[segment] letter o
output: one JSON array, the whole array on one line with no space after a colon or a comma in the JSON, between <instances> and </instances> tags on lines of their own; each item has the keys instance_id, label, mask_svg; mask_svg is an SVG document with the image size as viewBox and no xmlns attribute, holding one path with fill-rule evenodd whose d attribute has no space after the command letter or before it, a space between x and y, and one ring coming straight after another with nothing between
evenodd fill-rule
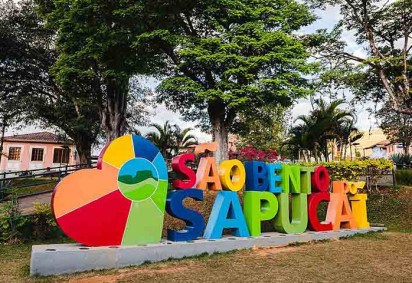
<instances>
[{"instance_id":1,"label":"letter o","mask_svg":"<svg viewBox=\"0 0 412 283\"><path fill-rule=\"evenodd\" d=\"M236 159L231 160L226 160L220 163L219 168L219 175L222 185L224 189L237 192L241 190L245 183L246 177L246 173L245 168L242 162Z\"/></svg>"}]
</instances>

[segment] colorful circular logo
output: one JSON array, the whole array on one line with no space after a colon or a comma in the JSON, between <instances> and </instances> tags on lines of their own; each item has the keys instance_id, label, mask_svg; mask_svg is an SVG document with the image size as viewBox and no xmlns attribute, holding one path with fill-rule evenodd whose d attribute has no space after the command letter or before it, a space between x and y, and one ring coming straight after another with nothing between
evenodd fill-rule
<instances>
[{"instance_id":1,"label":"colorful circular logo","mask_svg":"<svg viewBox=\"0 0 412 283\"><path fill-rule=\"evenodd\" d=\"M159 242L161 237L168 185L168 176L167 167L163 157L157 148L149 141L139 136L127 135L114 140L103 153L100 169L86 169L75 172L67 176L56 186L52 200L52 207L57 222L66 235L78 242L90 246L125 245L134 245Z\"/></svg>"},{"instance_id":2,"label":"colorful circular logo","mask_svg":"<svg viewBox=\"0 0 412 283\"><path fill-rule=\"evenodd\" d=\"M159 178L156 167L149 160L142 158L135 158L128 161L120 168L118 176L118 182L119 188L123 195L128 199L137 201L146 199L150 197L156 190L159 183L158 178Z\"/></svg>"}]
</instances>

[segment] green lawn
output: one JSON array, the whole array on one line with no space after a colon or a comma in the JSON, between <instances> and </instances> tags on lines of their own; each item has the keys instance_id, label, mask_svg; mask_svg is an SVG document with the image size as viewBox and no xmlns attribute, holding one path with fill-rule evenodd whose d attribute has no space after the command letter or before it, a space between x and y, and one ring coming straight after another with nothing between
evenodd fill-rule
<instances>
[{"instance_id":1,"label":"green lawn","mask_svg":"<svg viewBox=\"0 0 412 283\"><path fill-rule=\"evenodd\" d=\"M295 281L300 282L305 281L366 282L408 282L412 276L412 232L411 228L412 194L412 188L403 187L391 192L385 191L378 195L370 195L369 200L369 218L371 223L385 223L389 228L389 232L369 234L336 241L325 241L292 246L281 248L261 248L236 252L149 264L137 267L114 270L85 273L67 276L36 278L29 277L29 266L31 243L19 245L6 245L0 246L0 282L134 282L158 282L169 281L204 282L229 281L252 282Z\"/></svg>"}]
</instances>

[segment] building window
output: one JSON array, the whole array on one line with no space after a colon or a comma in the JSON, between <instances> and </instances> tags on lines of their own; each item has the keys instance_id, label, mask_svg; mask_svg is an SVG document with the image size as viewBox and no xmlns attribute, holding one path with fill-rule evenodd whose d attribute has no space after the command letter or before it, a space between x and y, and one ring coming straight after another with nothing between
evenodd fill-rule
<instances>
[{"instance_id":1,"label":"building window","mask_svg":"<svg viewBox=\"0 0 412 283\"><path fill-rule=\"evenodd\" d=\"M32 148L31 162L32 161L43 161L44 149L42 148Z\"/></svg>"},{"instance_id":2,"label":"building window","mask_svg":"<svg viewBox=\"0 0 412 283\"><path fill-rule=\"evenodd\" d=\"M21 152L21 147L10 147L9 150L8 159L11 160L20 160Z\"/></svg>"},{"instance_id":3,"label":"building window","mask_svg":"<svg viewBox=\"0 0 412 283\"><path fill-rule=\"evenodd\" d=\"M59 163L68 164L69 162L70 149L66 148L55 148L54 150L53 159L53 163Z\"/></svg>"}]
</instances>

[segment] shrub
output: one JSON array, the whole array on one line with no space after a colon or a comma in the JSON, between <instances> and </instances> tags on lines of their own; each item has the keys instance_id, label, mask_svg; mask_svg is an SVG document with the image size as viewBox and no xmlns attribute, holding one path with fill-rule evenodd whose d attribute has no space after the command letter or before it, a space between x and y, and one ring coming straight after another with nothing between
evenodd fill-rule
<instances>
[{"instance_id":1,"label":"shrub","mask_svg":"<svg viewBox=\"0 0 412 283\"><path fill-rule=\"evenodd\" d=\"M34 203L34 213L30 217L30 222L32 225L32 231L31 235L25 235L29 237L27 238L32 238L36 240L42 240L54 238L58 237L61 233L58 227L53 214L51 208L49 204Z\"/></svg>"},{"instance_id":2,"label":"shrub","mask_svg":"<svg viewBox=\"0 0 412 283\"><path fill-rule=\"evenodd\" d=\"M2 242L11 243L18 243L22 241L22 233L21 231L25 224L26 224L26 220L21 214L18 207L18 200L14 195L11 200L3 205L0 210L0 237Z\"/></svg>"},{"instance_id":3,"label":"shrub","mask_svg":"<svg viewBox=\"0 0 412 283\"><path fill-rule=\"evenodd\" d=\"M63 233L57 225L49 204L34 203L34 213L30 215L22 215L18 208L17 198L13 198L11 201L2 206L0 213L0 242L9 243L19 243L25 241L32 240L36 241L40 240L53 239L62 237Z\"/></svg>"},{"instance_id":4,"label":"shrub","mask_svg":"<svg viewBox=\"0 0 412 283\"><path fill-rule=\"evenodd\" d=\"M390 158L397 167L397 168L401 169L406 167L410 167L412 164L412 156L409 154L394 154L390 156Z\"/></svg>"},{"instance_id":5,"label":"shrub","mask_svg":"<svg viewBox=\"0 0 412 283\"><path fill-rule=\"evenodd\" d=\"M392 161L385 159L366 159L362 160L345 161L335 162L322 162L317 164L315 163L305 163L302 165L311 166L322 165L326 167L330 174L331 180L346 180L353 181L360 180L361 177L367 177L369 181L368 186L376 185L379 179L383 175L388 173L393 170L393 165Z\"/></svg>"},{"instance_id":6,"label":"shrub","mask_svg":"<svg viewBox=\"0 0 412 283\"><path fill-rule=\"evenodd\" d=\"M395 176L396 184L401 185L408 185L406 186L412 185L412 170L404 169L397 169L395 172Z\"/></svg>"},{"instance_id":7,"label":"shrub","mask_svg":"<svg viewBox=\"0 0 412 283\"><path fill-rule=\"evenodd\" d=\"M243 148L242 148L236 152L231 152L229 153L230 157L230 159L234 159L235 158L240 160L241 161L252 161L256 160L268 162L274 162L279 159L279 158L278 154L276 150L270 150L266 151L260 150L251 145L248 146Z\"/></svg>"}]
</instances>

